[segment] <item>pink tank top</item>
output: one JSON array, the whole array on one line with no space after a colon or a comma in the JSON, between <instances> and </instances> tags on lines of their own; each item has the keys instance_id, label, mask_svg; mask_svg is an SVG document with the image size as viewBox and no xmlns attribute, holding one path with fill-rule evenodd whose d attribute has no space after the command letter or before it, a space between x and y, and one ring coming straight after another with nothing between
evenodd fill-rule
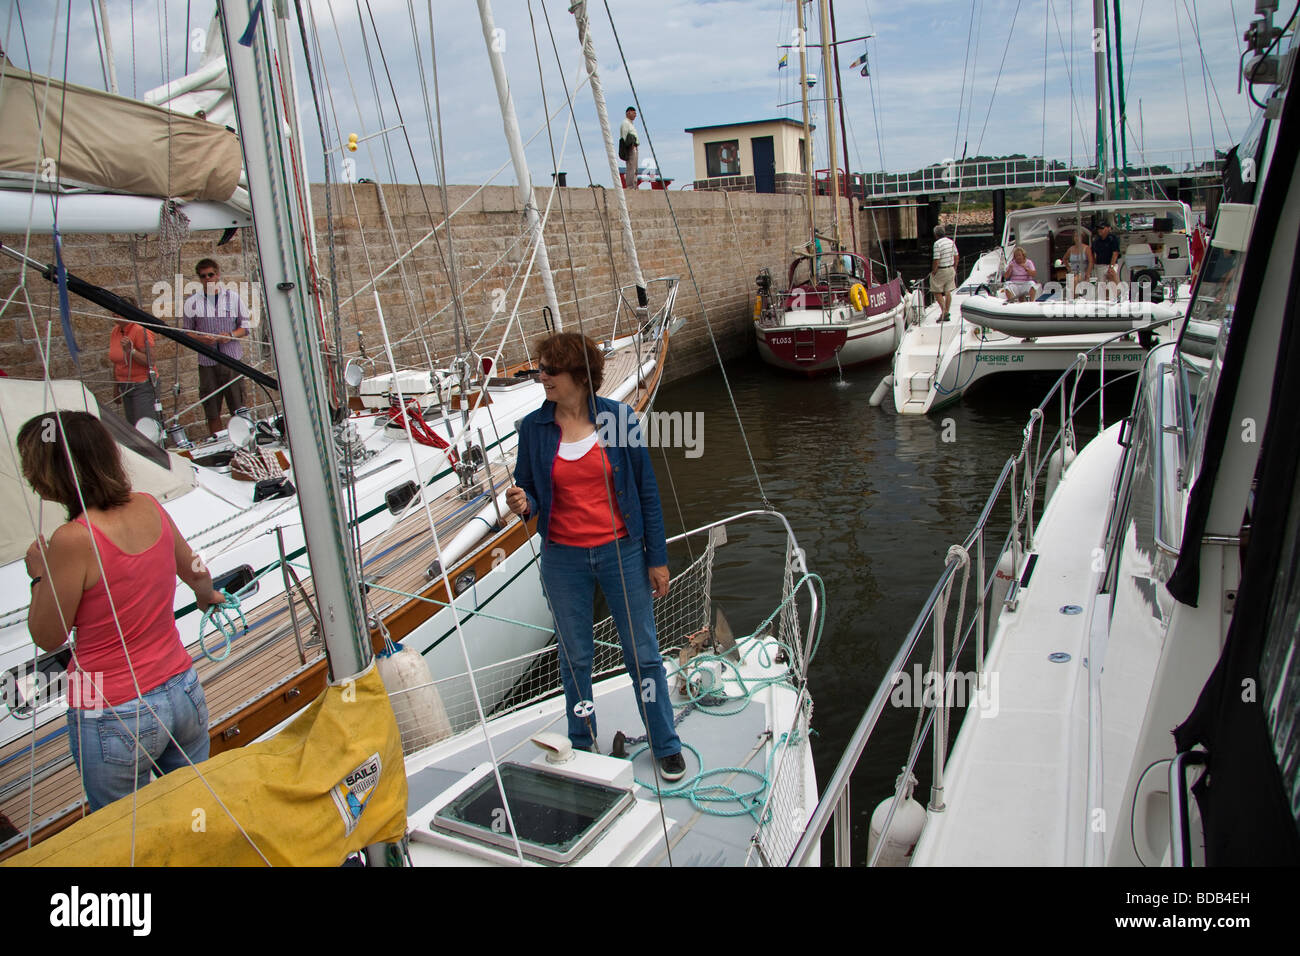
<instances>
[{"instance_id":1,"label":"pink tank top","mask_svg":"<svg viewBox=\"0 0 1300 956\"><path fill-rule=\"evenodd\" d=\"M157 509L163 525L158 540L145 551L134 554L125 553L81 515L77 520L92 531L104 572L96 584L84 592L75 617L76 634L73 673L85 672L79 679L80 699L70 694L70 705L83 709L120 705L156 688L193 665L180 640L173 611L176 588L174 540L165 514L154 498L147 496Z\"/></svg>"}]
</instances>

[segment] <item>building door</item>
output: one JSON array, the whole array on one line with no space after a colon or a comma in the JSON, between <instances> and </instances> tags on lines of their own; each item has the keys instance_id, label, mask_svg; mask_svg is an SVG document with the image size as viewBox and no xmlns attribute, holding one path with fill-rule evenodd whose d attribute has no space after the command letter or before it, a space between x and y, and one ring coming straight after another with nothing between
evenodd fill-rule
<instances>
[{"instance_id":1,"label":"building door","mask_svg":"<svg viewBox=\"0 0 1300 956\"><path fill-rule=\"evenodd\" d=\"M756 193L775 193L775 165L774 142L773 136L752 138L752 153Z\"/></svg>"}]
</instances>

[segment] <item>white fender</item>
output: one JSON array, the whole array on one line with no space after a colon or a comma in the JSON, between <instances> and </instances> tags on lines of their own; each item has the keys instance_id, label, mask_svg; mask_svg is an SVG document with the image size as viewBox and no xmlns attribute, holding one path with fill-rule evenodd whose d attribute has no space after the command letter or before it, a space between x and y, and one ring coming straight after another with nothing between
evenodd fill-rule
<instances>
[{"instance_id":1,"label":"white fender","mask_svg":"<svg viewBox=\"0 0 1300 956\"><path fill-rule=\"evenodd\" d=\"M394 654L378 656L377 666L390 700L402 739L404 755L408 755L451 736L451 726L427 663L423 657L412 648L403 647Z\"/></svg>"},{"instance_id":2,"label":"white fender","mask_svg":"<svg viewBox=\"0 0 1300 956\"><path fill-rule=\"evenodd\" d=\"M911 858L926 823L926 809L911 796L917 781L914 775L908 774L905 783L901 774L896 783L896 795L901 789L901 801L890 823L877 864L883 867L901 867L910 865ZM869 834L868 857L873 855L882 838L882 834L895 794L879 802L872 815Z\"/></svg>"},{"instance_id":3,"label":"white fender","mask_svg":"<svg viewBox=\"0 0 1300 956\"><path fill-rule=\"evenodd\" d=\"M872 407L879 407L883 402L886 395L891 393L894 385L894 376L891 373L882 379L869 398L869 405Z\"/></svg>"}]
</instances>

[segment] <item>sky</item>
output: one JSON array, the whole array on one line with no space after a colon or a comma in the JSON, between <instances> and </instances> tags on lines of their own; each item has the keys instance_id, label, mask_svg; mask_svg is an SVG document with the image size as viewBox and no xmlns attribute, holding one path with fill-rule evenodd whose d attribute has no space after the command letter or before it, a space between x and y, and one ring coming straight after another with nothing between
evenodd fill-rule
<instances>
[{"instance_id":1,"label":"sky","mask_svg":"<svg viewBox=\"0 0 1300 956\"><path fill-rule=\"evenodd\" d=\"M834 5L838 38L873 37L841 46L840 63L853 169L903 171L964 156L1019 154L1082 159L1093 153L1092 3L1049 0L840 0ZM384 182L437 181L433 150L439 105L448 183L514 183L476 3L465 0L302 0L314 40L313 66L327 97L330 148L355 131L364 141L355 156L356 175ZM694 177L689 127L789 116L798 119L797 51L781 49L794 41L794 0L610 0L617 39L601 0L589 7L602 82L616 131L626 105L639 102L642 158L653 153L663 173L681 185ZM1239 140L1250 120L1249 102L1236 91L1237 63L1254 0L1126 0L1122 5L1130 161L1168 162L1170 151L1224 149ZM582 60L567 0L494 0L492 5L520 123L534 180L544 185L556 167L569 173L569 185L610 182L588 89L574 96L577 136L571 131L555 48L571 90ZM100 0L0 0L0 36L9 59L25 68L104 89L102 53L93 16ZM187 30L206 29L214 7L210 0L105 0L120 92L137 94L184 74ZM322 150L304 75L300 82L312 180L323 179ZM816 103L817 166L826 166L822 104ZM439 96L434 104L429 22L431 7ZM816 2L806 5L811 44L818 40ZM870 77L847 65L865 51L869 56ZM825 90L819 61L813 60L814 96ZM396 123L399 108L406 129L370 137ZM549 139L544 127L547 109L556 114ZM578 145L579 135L592 172L589 180ZM530 8L542 60L540 77ZM251 0L228 0L241 11ZM789 68L776 64L789 51Z\"/></svg>"}]
</instances>

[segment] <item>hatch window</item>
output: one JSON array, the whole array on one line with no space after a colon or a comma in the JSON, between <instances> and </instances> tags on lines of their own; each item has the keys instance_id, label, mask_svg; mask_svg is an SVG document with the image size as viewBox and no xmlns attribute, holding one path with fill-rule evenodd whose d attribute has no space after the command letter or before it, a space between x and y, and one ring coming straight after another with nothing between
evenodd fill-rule
<instances>
[{"instance_id":1,"label":"hatch window","mask_svg":"<svg viewBox=\"0 0 1300 956\"><path fill-rule=\"evenodd\" d=\"M633 800L631 792L510 762L499 768L510 810L509 819L494 775L489 773L436 815L432 827L471 837L505 848L514 848L509 821L514 820L525 855L545 862L566 863L577 857Z\"/></svg>"}]
</instances>

